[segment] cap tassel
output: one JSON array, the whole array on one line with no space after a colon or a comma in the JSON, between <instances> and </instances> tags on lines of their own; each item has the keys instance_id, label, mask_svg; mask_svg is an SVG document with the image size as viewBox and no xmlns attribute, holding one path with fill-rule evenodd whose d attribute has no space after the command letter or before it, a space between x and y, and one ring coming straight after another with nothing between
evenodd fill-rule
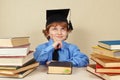
<instances>
[{"instance_id":1,"label":"cap tassel","mask_svg":"<svg viewBox=\"0 0 120 80\"><path fill-rule=\"evenodd\" d=\"M68 24L69 26L69 30L73 30L73 27L71 21L70 19Z\"/></svg>"}]
</instances>

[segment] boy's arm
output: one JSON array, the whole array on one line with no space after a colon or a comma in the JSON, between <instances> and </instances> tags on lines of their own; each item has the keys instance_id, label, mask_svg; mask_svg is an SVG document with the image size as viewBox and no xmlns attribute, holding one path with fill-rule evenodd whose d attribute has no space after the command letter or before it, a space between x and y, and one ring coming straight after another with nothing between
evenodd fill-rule
<instances>
[{"instance_id":1,"label":"boy's arm","mask_svg":"<svg viewBox=\"0 0 120 80\"><path fill-rule=\"evenodd\" d=\"M47 47L43 46L38 46L35 51L34 56L35 60L38 62L46 63L47 59L48 61L49 54L51 54L52 53L54 49L52 45L50 46L45 46Z\"/></svg>"},{"instance_id":2,"label":"boy's arm","mask_svg":"<svg viewBox=\"0 0 120 80\"><path fill-rule=\"evenodd\" d=\"M80 52L79 48L76 46L72 46L70 49L70 57L69 61L73 63L73 66L78 67L84 67L88 65L89 63L89 59L85 54Z\"/></svg>"}]
</instances>

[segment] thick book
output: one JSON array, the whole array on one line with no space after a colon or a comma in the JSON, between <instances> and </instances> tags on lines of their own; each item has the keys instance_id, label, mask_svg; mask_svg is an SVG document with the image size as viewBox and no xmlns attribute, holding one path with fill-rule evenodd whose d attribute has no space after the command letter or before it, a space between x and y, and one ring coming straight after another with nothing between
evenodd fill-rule
<instances>
[{"instance_id":1,"label":"thick book","mask_svg":"<svg viewBox=\"0 0 120 80\"><path fill-rule=\"evenodd\" d=\"M4 47L0 48L0 58L4 56L26 56L28 53L30 49L30 44L26 44L28 45L24 45L19 47L6 47L2 48Z\"/></svg>"},{"instance_id":2,"label":"thick book","mask_svg":"<svg viewBox=\"0 0 120 80\"><path fill-rule=\"evenodd\" d=\"M8 38L0 38L0 47L14 47L28 44L31 43L29 41L29 37L12 37Z\"/></svg>"},{"instance_id":3,"label":"thick book","mask_svg":"<svg viewBox=\"0 0 120 80\"><path fill-rule=\"evenodd\" d=\"M102 65L98 64L96 64L96 70L95 71L99 73L117 73L118 74L119 73L120 75L120 67L103 67Z\"/></svg>"},{"instance_id":4,"label":"thick book","mask_svg":"<svg viewBox=\"0 0 120 80\"><path fill-rule=\"evenodd\" d=\"M48 74L71 74L72 72L72 63L70 62L51 62L48 66Z\"/></svg>"},{"instance_id":5,"label":"thick book","mask_svg":"<svg viewBox=\"0 0 120 80\"><path fill-rule=\"evenodd\" d=\"M89 55L93 56L97 58L104 59L105 59L113 61L120 61L120 58L113 57L100 54L96 53L93 53Z\"/></svg>"},{"instance_id":6,"label":"thick book","mask_svg":"<svg viewBox=\"0 0 120 80\"><path fill-rule=\"evenodd\" d=\"M117 50L118 49L119 51L120 47L120 40L106 40L102 41L98 41L98 45L105 48L113 50Z\"/></svg>"},{"instance_id":7,"label":"thick book","mask_svg":"<svg viewBox=\"0 0 120 80\"><path fill-rule=\"evenodd\" d=\"M5 74L0 74L0 77L5 78L23 78L35 70L37 68L31 68L31 69L18 73L13 75Z\"/></svg>"},{"instance_id":8,"label":"thick book","mask_svg":"<svg viewBox=\"0 0 120 80\"><path fill-rule=\"evenodd\" d=\"M29 61L28 62L21 66L0 66L0 70L16 70L23 67L27 66L36 62L36 61L37 60L33 59Z\"/></svg>"},{"instance_id":9,"label":"thick book","mask_svg":"<svg viewBox=\"0 0 120 80\"><path fill-rule=\"evenodd\" d=\"M94 56L91 56L91 59L97 63L103 66L104 67L120 67L120 61L116 61L112 60L99 58Z\"/></svg>"},{"instance_id":10,"label":"thick book","mask_svg":"<svg viewBox=\"0 0 120 80\"><path fill-rule=\"evenodd\" d=\"M34 54L34 51L30 51L30 52L27 56L19 57L6 57L0 58L0 66L21 66L28 62L29 61L33 59L34 59L33 52Z\"/></svg>"},{"instance_id":11,"label":"thick book","mask_svg":"<svg viewBox=\"0 0 120 80\"><path fill-rule=\"evenodd\" d=\"M113 57L120 58L120 50L112 50L108 49L98 46L93 46L92 49L93 49L93 53L97 53L103 55Z\"/></svg>"},{"instance_id":12,"label":"thick book","mask_svg":"<svg viewBox=\"0 0 120 80\"><path fill-rule=\"evenodd\" d=\"M12 75L17 74L24 71L28 70L32 68L38 67L39 65L39 63L37 62L30 64L24 67L18 68L20 69L12 70L0 70L0 74Z\"/></svg>"},{"instance_id":13,"label":"thick book","mask_svg":"<svg viewBox=\"0 0 120 80\"><path fill-rule=\"evenodd\" d=\"M105 80L120 80L120 74L113 74L111 73L112 74L108 73L104 74L106 73L97 73L95 72L96 68L96 64L91 64L89 65L88 65L86 69L87 69L87 71Z\"/></svg>"}]
</instances>

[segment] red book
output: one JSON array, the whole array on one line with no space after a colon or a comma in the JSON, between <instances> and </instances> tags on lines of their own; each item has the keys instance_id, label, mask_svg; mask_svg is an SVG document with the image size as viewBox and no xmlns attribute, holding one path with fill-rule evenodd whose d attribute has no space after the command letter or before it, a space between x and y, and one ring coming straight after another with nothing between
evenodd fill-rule
<instances>
[{"instance_id":1,"label":"red book","mask_svg":"<svg viewBox=\"0 0 120 80\"><path fill-rule=\"evenodd\" d=\"M96 75L105 80L120 80L120 74L108 73L101 73L95 72L96 68L96 64L89 64L87 67L87 71L88 71L93 74Z\"/></svg>"},{"instance_id":2,"label":"red book","mask_svg":"<svg viewBox=\"0 0 120 80\"><path fill-rule=\"evenodd\" d=\"M97 63L96 66L96 70L94 70L98 73L120 73L120 67L104 67L101 65Z\"/></svg>"}]
</instances>

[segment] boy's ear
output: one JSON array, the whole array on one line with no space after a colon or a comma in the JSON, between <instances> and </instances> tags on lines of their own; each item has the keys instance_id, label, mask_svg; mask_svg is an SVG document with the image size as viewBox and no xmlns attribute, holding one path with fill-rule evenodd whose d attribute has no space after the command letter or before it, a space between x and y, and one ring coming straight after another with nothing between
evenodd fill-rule
<instances>
[{"instance_id":1,"label":"boy's ear","mask_svg":"<svg viewBox=\"0 0 120 80\"><path fill-rule=\"evenodd\" d=\"M71 31L73 30L68 30L68 35Z\"/></svg>"},{"instance_id":2,"label":"boy's ear","mask_svg":"<svg viewBox=\"0 0 120 80\"><path fill-rule=\"evenodd\" d=\"M69 33L68 33L65 40L67 40L68 36Z\"/></svg>"},{"instance_id":3,"label":"boy's ear","mask_svg":"<svg viewBox=\"0 0 120 80\"><path fill-rule=\"evenodd\" d=\"M45 31L47 39L48 39L49 41L50 37L49 33L46 29L46 33Z\"/></svg>"},{"instance_id":4,"label":"boy's ear","mask_svg":"<svg viewBox=\"0 0 120 80\"><path fill-rule=\"evenodd\" d=\"M50 36L49 38L49 34L47 30L43 30L43 32L46 38L49 40Z\"/></svg>"}]
</instances>

